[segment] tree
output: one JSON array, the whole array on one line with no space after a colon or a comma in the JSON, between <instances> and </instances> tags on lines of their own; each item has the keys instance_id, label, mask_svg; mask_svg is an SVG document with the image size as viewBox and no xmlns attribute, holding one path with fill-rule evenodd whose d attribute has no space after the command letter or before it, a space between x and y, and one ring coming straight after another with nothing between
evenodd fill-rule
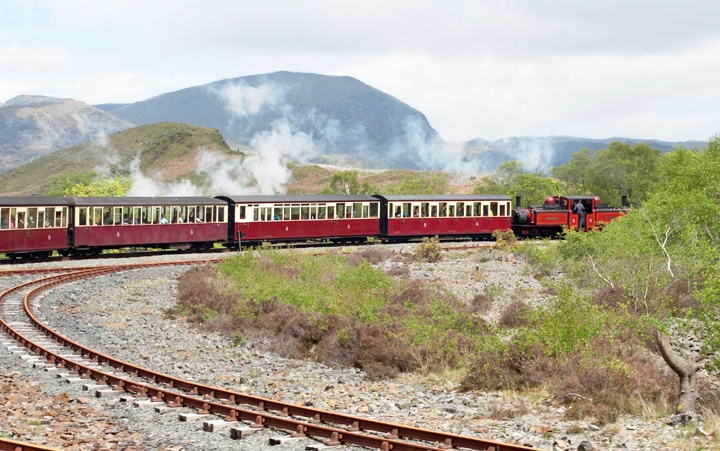
<instances>
[{"instance_id":1,"label":"tree","mask_svg":"<svg viewBox=\"0 0 720 451\"><path fill-rule=\"evenodd\" d=\"M335 194L342 194L346 195L355 194L371 195L377 192L377 188L364 181L360 183L357 171L347 170L339 173L335 173L332 177L329 189L325 192Z\"/></svg>"},{"instance_id":2,"label":"tree","mask_svg":"<svg viewBox=\"0 0 720 451\"><path fill-rule=\"evenodd\" d=\"M670 344L666 335L660 332L656 332L656 340L662 356L665 361L668 365L679 377L679 391L678 400L676 406L676 423L684 423L695 421L697 417L697 412L696 407L698 395L697 386L697 380L698 372L702 367L695 362L684 359L675 352Z\"/></svg>"},{"instance_id":3,"label":"tree","mask_svg":"<svg viewBox=\"0 0 720 451\"><path fill-rule=\"evenodd\" d=\"M606 201L619 204L622 196L626 196L630 204L636 206L647 200L648 196L660 180L661 167L663 156L660 150L652 148L646 143L639 143L632 146L626 143L614 141L605 149L600 150L594 153L587 149L583 149L573 155L569 161L563 165L554 168L553 173L564 186L568 193L597 195Z\"/></svg>"},{"instance_id":4,"label":"tree","mask_svg":"<svg viewBox=\"0 0 720 451\"><path fill-rule=\"evenodd\" d=\"M65 189L64 195L74 197L89 197L93 196L104 197L108 197L125 196L133 184L130 178L121 176L116 174L113 179L105 177L101 179L88 184L82 182Z\"/></svg>"},{"instance_id":5,"label":"tree","mask_svg":"<svg viewBox=\"0 0 720 451\"><path fill-rule=\"evenodd\" d=\"M529 173L525 172L517 161L502 163L497 171L489 177L484 180L484 183L476 186L473 192L476 194L505 194L509 196L521 196L526 203L535 204L542 203L546 197L560 194L558 184L550 178L537 173Z\"/></svg>"}]
</instances>

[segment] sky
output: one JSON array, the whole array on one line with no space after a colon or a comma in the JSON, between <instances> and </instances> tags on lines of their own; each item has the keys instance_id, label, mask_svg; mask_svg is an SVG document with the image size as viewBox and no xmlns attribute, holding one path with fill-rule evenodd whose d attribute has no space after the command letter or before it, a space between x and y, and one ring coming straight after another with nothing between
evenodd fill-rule
<instances>
[{"instance_id":1,"label":"sky","mask_svg":"<svg viewBox=\"0 0 720 451\"><path fill-rule=\"evenodd\" d=\"M703 1L563 0L492 1L476 0L226 0L0 0L0 103L24 94L70 98L92 104L137 102L165 93L229 78L282 71L351 76L398 99L421 112L446 142L459 142L477 138L494 140L515 136L571 136L600 139L620 137L674 141L707 140L720 132L720 2Z\"/></svg>"}]
</instances>

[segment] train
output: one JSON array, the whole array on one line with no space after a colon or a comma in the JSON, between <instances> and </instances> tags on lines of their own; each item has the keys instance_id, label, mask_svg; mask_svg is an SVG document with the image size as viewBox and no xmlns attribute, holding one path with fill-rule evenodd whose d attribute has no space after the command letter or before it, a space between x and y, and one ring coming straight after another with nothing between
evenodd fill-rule
<instances>
[{"instance_id":1,"label":"train","mask_svg":"<svg viewBox=\"0 0 720 451\"><path fill-rule=\"evenodd\" d=\"M267 242L277 243L319 240L340 243L362 243L372 238L387 242L407 241L423 237L492 239L494 231L512 231L519 236L553 236L568 228L579 230L579 216L572 211L577 202L583 203L586 213L584 230L590 230L626 213L627 207L616 208L601 204L597 196L549 196L542 205L521 207L519 197L513 209L510 196L489 194L465 195L224 195L208 197L0 197L0 252L14 260L46 257L56 252L64 256L94 255L109 249L132 248L190 249L207 250L218 244L235 249Z\"/></svg>"}]
</instances>

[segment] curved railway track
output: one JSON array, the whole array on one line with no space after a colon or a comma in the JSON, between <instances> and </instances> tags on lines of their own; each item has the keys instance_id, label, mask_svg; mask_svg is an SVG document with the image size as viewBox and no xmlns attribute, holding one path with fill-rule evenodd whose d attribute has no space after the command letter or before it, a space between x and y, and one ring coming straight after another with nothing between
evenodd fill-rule
<instances>
[{"instance_id":1,"label":"curved railway track","mask_svg":"<svg viewBox=\"0 0 720 451\"><path fill-rule=\"evenodd\" d=\"M452 449L485 450L489 451L534 450L527 447L373 420L368 418L320 410L197 383L150 370L92 350L55 331L43 322L42 313L35 300L41 293L61 284L81 279L123 271L159 266L197 264L197 261L149 263L55 270L39 269L31 272L59 273L18 285L0 294L0 325L7 335L47 363L85 380L95 379L98 383L96 397L125 392L131 395L130 399L150 401L170 408L189 407L208 417L203 427L208 431L230 425L232 438L240 438L251 431L266 428L274 428L289 431L292 437L311 437L329 445L352 444L380 450L436 451ZM11 448L14 449L49 449L45 448ZM14 273L5 271L1 275Z\"/></svg>"}]
</instances>

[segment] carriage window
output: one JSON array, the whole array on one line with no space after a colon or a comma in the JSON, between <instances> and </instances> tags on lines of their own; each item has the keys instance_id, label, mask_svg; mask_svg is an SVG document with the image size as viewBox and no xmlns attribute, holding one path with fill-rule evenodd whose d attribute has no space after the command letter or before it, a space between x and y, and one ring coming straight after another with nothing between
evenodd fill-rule
<instances>
[{"instance_id":1,"label":"carriage window","mask_svg":"<svg viewBox=\"0 0 720 451\"><path fill-rule=\"evenodd\" d=\"M391 216L398 217L402 217L402 208L401 204L392 204L394 209L395 210L392 209L390 210L395 212L391 214Z\"/></svg>"},{"instance_id":2,"label":"carriage window","mask_svg":"<svg viewBox=\"0 0 720 451\"><path fill-rule=\"evenodd\" d=\"M353 215L351 215L355 218L362 218L363 216L363 212L362 203L353 203L352 206L353 211Z\"/></svg>"},{"instance_id":3,"label":"carriage window","mask_svg":"<svg viewBox=\"0 0 720 451\"><path fill-rule=\"evenodd\" d=\"M379 215L379 203L374 202L369 205L369 217L373 218L377 218Z\"/></svg>"},{"instance_id":4,"label":"carriage window","mask_svg":"<svg viewBox=\"0 0 720 451\"><path fill-rule=\"evenodd\" d=\"M345 204L344 204L341 203L336 205L337 214L338 218L344 218L345 216Z\"/></svg>"},{"instance_id":5,"label":"carriage window","mask_svg":"<svg viewBox=\"0 0 720 451\"><path fill-rule=\"evenodd\" d=\"M282 220L283 216L283 208L281 207L275 207L274 210L273 216L273 220Z\"/></svg>"},{"instance_id":6,"label":"carriage window","mask_svg":"<svg viewBox=\"0 0 720 451\"><path fill-rule=\"evenodd\" d=\"M445 202L441 202L439 205L439 217L446 217L448 213L447 210L447 203Z\"/></svg>"},{"instance_id":7,"label":"carriage window","mask_svg":"<svg viewBox=\"0 0 720 451\"><path fill-rule=\"evenodd\" d=\"M497 216L498 214L498 202L491 202L490 205L490 210L491 216Z\"/></svg>"},{"instance_id":8,"label":"carriage window","mask_svg":"<svg viewBox=\"0 0 720 451\"><path fill-rule=\"evenodd\" d=\"M122 207L121 210L122 223L128 225L133 223L133 212L131 207Z\"/></svg>"},{"instance_id":9,"label":"carriage window","mask_svg":"<svg viewBox=\"0 0 720 451\"><path fill-rule=\"evenodd\" d=\"M140 218L139 218L142 224L147 224L151 223L151 219L148 207L141 207L141 213Z\"/></svg>"},{"instance_id":10,"label":"carriage window","mask_svg":"<svg viewBox=\"0 0 720 451\"><path fill-rule=\"evenodd\" d=\"M309 219L309 207L305 206L304 206L300 208L300 219L306 220Z\"/></svg>"},{"instance_id":11,"label":"carriage window","mask_svg":"<svg viewBox=\"0 0 720 451\"><path fill-rule=\"evenodd\" d=\"M37 208L28 208L27 210L26 221L26 228L36 228L37 226Z\"/></svg>"},{"instance_id":12,"label":"carriage window","mask_svg":"<svg viewBox=\"0 0 720 451\"><path fill-rule=\"evenodd\" d=\"M455 206L451 204L449 204L448 207L448 217L454 217L455 215Z\"/></svg>"},{"instance_id":13,"label":"carriage window","mask_svg":"<svg viewBox=\"0 0 720 451\"><path fill-rule=\"evenodd\" d=\"M315 205L311 205L310 208L310 218L312 219L316 219L317 217L317 206Z\"/></svg>"},{"instance_id":14,"label":"carriage window","mask_svg":"<svg viewBox=\"0 0 720 451\"><path fill-rule=\"evenodd\" d=\"M487 204L483 204L482 208L483 208L482 216L488 216L489 212L489 206Z\"/></svg>"},{"instance_id":15,"label":"carriage window","mask_svg":"<svg viewBox=\"0 0 720 451\"><path fill-rule=\"evenodd\" d=\"M123 218L122 215L123 211L123 207L115 207L113 210L113 220L115 225L123 224L122 223Z\"/></svg>"},{"instance_id":16,"label":"carriage window","mask_svg":"<svg viewBox=\"0 0 720 451\"><path fill-rule=\"evenodd\" d=\"M246 217L246 206L242 205L237 207L237 219L244 220ZM191 206L191 209L190 211L194 218L194 211Z\"/></svg>"},{"instance_id":17,"label":"carriage window","mask_svg":"<svg viewBox=\"0 0 720 451\"><path fill-rule=\"evenodd\" d=\"M15 208L10 208L10 217L9 228L16 228L17 224L17 209Z\"/></svg>"},{"instance_id":18,"label":"carriage window","mask_svg":"<svg viewBox=\"0 0 720 451\"><path fill-rule=\"evenodd\" d=\"M403 217L410 217L411 215L411 204L409 203L403 203L402 214Z\"/></svg>"},{"instance_id":19,"label":"carriage window","mask_svg":"<svg viewBox=\"0 0 720 451\"><path fill-rule=\"evenodd\" d=\"M100 207L95 207L97 208L93 208L88 212L92 211L92 215L89 218L91 225L101 225L102 223L102 208Z\"/></svg>"},{"instance_id":20,"label":"carriage window","mask_svg":"<svg viewBox=\"0 0 720 451\"><path fill-rule=\"evenodd\" d=\"M421 203L421 216L424 217L428 217L429 215L429 203L425 202L426 203Z\"/></svg>"},{"instance_id":21,"label":"carriage window","mask_svg":"<svg viewBox=\"0 0 720 451\"><path fill-rule=\"evenodd\" d=\"M420 217L420 206L418 205L414 205L412 211L412 216L415 217Z\"/></svg>"},{"instance_id":22,"label":"carriage window","mask_svg":"<svg viewBox=\"0 0 720 451\"><path fill-rule=\"evenodd\" d=\"M325 206L319 206L318 209L318 219L326 219L327 215L327 207Z\"/></svg>"},{"instance_id":23,"label":"carriage window","mask_svg":"<svg viewBox=\"0 0 720 451\"><path fill-rule=\"evenodd\" d=\"M205 221L208 222L214 222L215 220L213 213L213 208L208 206L209 207L205 207Z\"/></svg>"},{"instance_id":24,"label":"carriage window","mask_svg":"<svg viewBox=\"0 0 720 451\"><path fill-rule=\"evenodd\" d=\"M499 206L499 214L500 216L504 216L506 215L505 211L506 207L506 203L501 203Z\"/></svg>"},{"instance_id":25,"label":"carriage window","mask_svg":"<svg viewBox=\"0 0 720 451\"><path fill-rule=\"evenodd\" d=\"M464 216L464 203L460 202L458 202L456 208L456 216L460 217Z\"/></svg>"},{"instance_id":26,"label":"carriage window","mask_svg":"<svg viewBox=\"0 0 720 451\"><path fill-rule=\"evenodd\" d=\"M0 229L4 230L9 229L10 217L10 212L9 208L4 208L0 209Z\"/></svg>"},{"instance_id":27,"label":"carriage window","mask_svg":"<svg viewBox=\"0 0 720 451\"><path fill-rule=\"evenodd\" d=\"M477 202L473 203L474 211L473 215L476 216L481 216L481 210L482 212L481 203Z\"/></svg>"},{"instance_id":28,"label":"carriage window","mask_svg":"<svg viewBox=\"0 0 720 451\"><path fill-rule=\"evenodd\" d=\"M299 206L295 205L293 206L291 206L291 219L294 220L298 220L299 218L299 210L300 210Z\"/></svg>"},{"instance_id":29,"label":"carriage window","mask_svg":"<svg viewBox=\"0 0 720 451\"><path fill-rule=\"evenodd\" d=\"M77 211L77 225L80 226L86 226L87 224L87 217L88 217L86 208L78 208Z\"/></svg>"},{"instance_id":30,"label":"carriage window","mask_svg":"<svg viewBox=\"0 0 720 451\"><path fill-rule=\"evenodd\" d=\"M259 206L258 208L257 206L253 208L253 219L254 221L258 221L259 219ZM198 210L198 214L201 215L199 214L203 211L202 210ZM199 215L198 218L199 221L201 219Z\"/></svg>"},{"instance_id":31,"label":"carriage window","mask_svg":"<svg viewBox=\"0 0 720 451\"><path fill-rule=\"evenodd\" d=\"M470 204L466 204L465 210L465 215L469 217L472 216L472 207Z\"/></svg>"},{"instance_id":32,"label":"carriage window","mask_svg":"<svg viewBox=\"0 0 720 451\"><path fill-rule=\"evenodd\" d=\"M224 207L220 206L217 207L217 212L218 222L225 222L226 220Z\"/></svg>"},{"instance_id":33,"label":"carriage window","mask_svg":"<svg viewBox=\"0 0 720 451\"><path fill-rule=\"evenodd\" d=\"M16 228L20 229L25 228L26 223L25 216L25 211L23 210L18 210L17 213L17 219L15 224Z\"/></svg>"},{"instance_id":34,"label":"carriage window","mask_svg":"<svg viewBox=\"0 0 720 451\"><path fill-rule=\"evenodd\" d=\"M51 226L51 224L46 222L45 210L39 208L37 216L38 218L37 222L37 226L38 228L49 227Z\"/></svg>"},{"instance_id":35,"label":"carriage window","mask_svg":"<svg viewBox=\"0 0 720 451\"><path fill-rule=\"evenodd\" d=\"M363 212L363 217L366 218L370 217L369 214L369 210L370 206L368 204L364 204L362 207Z\"/></svg>"},{"instance_id":36,"label":"carriage window","mask_svg":"<svg viewBox=\"0 0 720 451\"><path fill-rule=\"evenodd\" d=\"M438 206L436 205L432 205L430 208L430 216L433 217L437 217L438 215Z\"/></svg>"},{"instance_id":37,"label":"carriage window","mask_svg":"<svg viewBox=\"0 0 720 451\"><path fill-rule=\"evenodd\" d=\"M330 219L335 219L335 208L333 205L329 205L327 208L327 218Z\"/></svg>"}]
</instances>

